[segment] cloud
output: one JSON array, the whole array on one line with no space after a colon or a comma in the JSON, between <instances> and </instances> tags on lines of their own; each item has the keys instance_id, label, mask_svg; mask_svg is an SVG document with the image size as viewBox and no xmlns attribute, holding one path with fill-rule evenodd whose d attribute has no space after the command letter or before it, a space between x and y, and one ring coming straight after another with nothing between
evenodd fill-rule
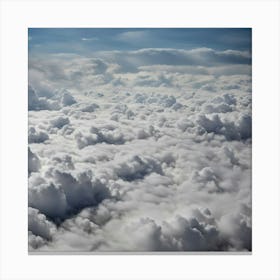
<instances>
[{"instance_id":1,"label":"cloud","mask_svg":"<svg viewBox=\"0 0 280 280\"><path fill-rule=\"evenodd\" d=\"M68 106L72 105L76 103L76 101L72 95L67 91L65 91L62 96L61 101L62 105L64 106Z\"/></svg>"},{"instance_id":2,"label":"cloud","mask_svg":"<svg viewBox=\"0 0 280 280\"><path fill-rule=\"evenodd\" d=\"M28 91L28 111L52 110L56 111L61 109L62 107L66 106L70 106L76 103L76 101L72 95L67 91L63 90L62 92L58 92L56 95L44 97L39 97L33 88L29 84Z\"/></svg>"},{"instance_id":3,"label":"cloud","mask_svg":"<svg viewBox=\"0 0 280 280\"><path fill-rule=\"evenodd\" d=\"M217 81L217 77L230 76L236 76L250 78L251 74L251 54L247 52L230 50L218 51L213 49L205 48L187 50L173 49L143 49L132 51L111 51L95 52L93 57L84 57L80 55L59 54L61 55L50 54L45 57L31 57L29 61L29 83L35 91L37 96L47 98L51 100L56 96L56 92L65 89L75 93L85 92L93 89L98 92L101 89L106 91L127 90L130 88L137 88L146 89L151 86L153 91L164 88L181 88L185 89L192 85L197 88L204 87L206 90L211 89L216 92L221 88L234 90L239 87L248 87L248 83L240 82L230 82L229 79L223 79L223 84ZM33 109L44 107L54 107L54 106L38 104L38 101L33 104ZM207 83L203 82L205 78L209 79Z\"/></svg>"},{"instance_id":4,"label":"cloud","mask_svg":"<svg viewBox=\"0 0 280 280\"><path fill-rule=\"evenodd\" d=\"M47 243L46 240L45 240L40 236L38 236L34 235L30 230L28 233L28 247L30 251L34 250L39 249Z\"/></svg>"},{"instance_id":5,"label":"cloud","mask_svg":"<svg viewBox=\"0 0 280 280\"><path fill-rule=\"evenodd\" d=\"M57 110L59 109L59 105L57 101L53 100L50 100L44 97L39 97L31 86L29 86L28 89L28 110L32 110L36 111L41 110Z\"/></svg>"},{"instance_id":6,"label":"cloud","mask_svg":"<svg viewBox=\"0 0 280 280\"><path fill-rule=\"evenodd\" d=\"M240 250L244 250L245 249L251 251L252 249L252 241L251 237L252 233L251 220L251 209L245 205L241 205L238 212L231 214L226 215L222 218L220 222L220 226L223 231L223 235L231 241L232 246Z\"/></svg>"},{"instance_id":7,"label":"cloud","mask_svg":"<svg viewBox=\"0 0 280 280\"><path fill-rule=\"evenodd\" d=\"M47 220L46 216L42 214L36 209L29 207L28 210L28 230L30 230L34 235L42 237L43 239L50 240L55 232L56 230L56 226L49 221Z\"/></svg>"},{"instance_id":8,"label":"cloud","mask_svg":"<svg viewBox=\"0 0 280 280\"><path fill-rule=\"evenodd\" d=\"M39 180L41 178L31 178L29 183L31 187L34 182L38 182L37 188L34 186L29 188L28 196L29 204L30 206L35 208L39 210L44 214L53 219L65 216L67 211L67 204L66 197L62 189L56 186L52 183L48 183L43 181L43 179Z\"/></svg>"},{"instance_id":9,"label":"cloud","mask_svg":"<svg viewBox=\"0 0 280 280\"><path fill-rule=\"evenodd\" d=\"M132 51L95 52L92 56L85 57L76 55L48 55L44 57L31 57L29 63L29 137L28 162L29 250L47 252L110 251L250 251L252 230L251 221L251 157L252 135L251 56L248 52L202 48L190 50L158 49L144 49ZM128 40L146 35L129 33L121 35Z\"/></svg>"},{"instance_id":10,"label":"cloud","mask_svg":"<svg viewBox=\"0 0 280 280\"><path fill-rule=\"evenodd\" d=\"M207 117L206 115L200 115L198 118L197 123L208 133L213 133L217 134L224 135L227 140L246 140L251 138L252 123L251 116L247 114L242 114L236 122L225 119L222 119L216 114L211 117Z\"/></svg>"},{"instance_id":11,"label":"cloud","mask_svg":"<svg viewBox=\"0 0 280 280\"><path fill-rule=\"evenodd\" d=\"M116 36L116 39L120 41L127 42L131 44L139 44L140 42L143 43L143 41L147 41L147 40L151 39L151 35L149 31L125 31L127 32L122 32Z\"/></svg>"},{"instance_id":12,"label":"cloud","mask_svg":"<svg viewBox=\"0 0 280 280\"><path fill-rule=\"evenodd\" d=\"M120 65L123 71L132 71L132 70L142 66L155 65L172 65L181 66L185 65L200 66L214 66L230 64L247 64L251 65L251 57L250 53L243 51L236 51L232 50L218 51L212 49L206 48L200 48L196 49L189 50L169 49L140 49L140 50L125 52L127 51L118 51L104 52L99 54L105 59L108 59Z\"/></svg>"},{"instance_id":13,"label":"cloud","mask_svg":"<svg viewBox=\"0 0 280 280\"><path fill-rule=\"evenodd\" d=\"M83 41L95 41L100 40L96 37L84 37L80 39Z\"/></svg>"},{"instance_id":14,"label":"cloud","mask_svg":"<svg viewBox=\"0 0 280 280\"><path fill-rule=\"evenodd\" d=\"M46 133L42 131L38 131L33 127L29 127L28 132L28 142L31 143L42 143L49 139L48 133L47 135Z\"/></svg>"},{"instance_id":15,"label":"cloud","mask_svg":"<svg viewBox=\"0 0 280 280\"><path fill-rule=\"evenodd\" d=\"M125 137L122 131L122 129L117 127L113 125L106 125L108 126L98 127L92 126L87 133L78 132L75 134L75 138L77 145L79 149L82 149L90 145L95 145L99 143L103 143L117 145L122 145L127 141L133 140L129 134ZM127 119L131 116L128 111L127 114Z\"/></svg>"},{"instance_id":16,"label":"cloud","mask_svg":"<svg viewBox=\"0 0 280 280\"><path fill-rule=\"evenodd\" d=\"M60 129L66 125L68 125L70 123L69 118L65 117L60 117L62 116L58 117L54 119L51 120L50 123L52 126L53 127Z\"/></svg>"},{"instance_id":17,"label":"cloud","mask_svg":"<svg viewBox=\"0 0 280 280\"><path fill-rule=\"evenodd\" d=\"M96 111L99 107L100 106L94 103L91 104L87 105L80 110L83 112L87 112L91 113Z\"/></svg>"},{"instance_id":18,"label":"cloud","mask_svg":"<svg viewBox=\"0 0 280 280\"><path fill-rule=\"evenodd\" d=\"M209 103L205 103L204 108L205 113L209 114L214 113L225 113L234 111L235 108L234 107L236 104L236 98L231 94L225 94L222 96L220 96L213 99Z\"/></svg>"},{"instance_id":19,"label":"cloud","mask_svg":"<svg viewBox=\"0 0 280 280\"><path fill-rule=\"evenodd\" d=\"M74 176L69 172L61 171L58 169L51 169L48 172L48 176L51 180L47 181L37 173L29 178L29 205L34 208L38 209L42 213L56 221L63 220L68 215L88 206L94 206L101 202L105 198L111 196L105 185L93 176L91 171L87 171L81 172Z\"/></svg>"},{"instance_id":20,"label":"cloud","mask_svg":"<svg viewBox=\"0 0 280 280\"><path fill-rule=\"evenodd\" d=\"M30 174L32 172L37 172L40 168L41 164L40 166L40 161L38 157L37 158L36 154L32 153L31 149L29 147L28 150L28 173Z\"/></svg>"},{"instance_id":21,"label":"cloud","mask_svg":"<svg viewBox=\"0 0 280 280\"><path fill-rule=\"evenodd\" d=\"M159 162L158 162L154 159L150 157L140 157L136 155L136 156L131 157L122 159L122 160L115 168L116 175L124 180L129 181L134 181L140 179L142 179L147 175L153 172L160 173L158 174L162 173L162 170Z\"/></svg>"}]
</instances>

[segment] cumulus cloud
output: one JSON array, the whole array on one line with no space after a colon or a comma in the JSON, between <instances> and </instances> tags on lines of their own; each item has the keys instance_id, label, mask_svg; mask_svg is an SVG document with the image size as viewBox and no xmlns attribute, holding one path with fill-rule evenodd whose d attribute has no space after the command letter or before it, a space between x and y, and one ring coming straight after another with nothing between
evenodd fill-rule
<instances>
[{"instance_id":1,"label":"cumulus cloud","mask_svg":"<svg viewBox=\"0 0 280 280\"><path fill-rule=\"evenodd\" d=\"M93 177L92 172L90 171L81 172L74 176L69 172L63 172L58 169L52 169L48 171L48 176L52 179L48 181L36 174L29 178L29 205L37 209L42 213L55 220L59 221L64 219L69 214L71 214L85 207L94 206L101 202L104 199L110 196L109 190L107 188L101 181Z\"/></svg>"},{"instance_id":2,"label":"cumulus cloud","mask_svg":"<svg viewBox=\"0 0 280 280\"><path fill-rule=\"evenodd\" d=\"M37 130L33 127L29 127L28 132L28 142L31 143L40 143L44 142L49 139L48 133L47 135L45 132L41 131L35 131Z\"/></svg>"},{"instance_id":3,"label":"cumulus cloud","mask_svg":"<svg viewBox=\"0 0 280 280\"><path fill-rule=\"evenodd\" d=\"M63 92L63 94L61 98L61 102L63 106L68 106L72 105L76 103L76 101L72 95L67 91Z\"/></svg>"},{"instance_id":4,"label":"cumulus cloud","mask_svg":"<svg viewBox=\"0 0 280 280\"><path fill-rule=\"evenodd\" d=\"M29 207L28 210L28 227L29 231L31 231L33 235L39 236L46 240L50 240L52 236L56 230L56 226L49 221L47 220L46 216L42 214L36 209Z\"/></svg>"},{"instance_id":5,"label":"cumulus cloud","mask_svg":"<svg viewBox=\"0 0 280 280\"><path fill-rule=\"evenodd\" d=\"M127 141L129 141L133 139L132 135L128 134L124 136L122 129L114 125L108 125L98 127L92 126L87 133L78 132L75 134L75 138L77 145L78 148L81 149L91 145L95 145L99 143L103 143L115 145L122 145ZM129 118L133 115L131 115L128 110L126 113L127 118Z\"/></svg>"},{"instance_id":6,"label":"cumulus cloud","mask_svg":"<svg viewBox=\"0 0 280 280\"><path fill-rule=\"evenodd\" d=\"M36 250L37 249L42 248L42 246L46 245L47 242L42 237L34 235L30 230L28 233L28 247L30 251Z\"/></svg>"},{"instance_id":7,"label":"cumulus cloud","mask_svg":"<svg viewBox=\"0 0 280 280\"><path fill-rule=\"evenodd\" d=\"M29 84L28 91L28 110L32 111L47 110L59 110L63 107L72 105L76 103L76 101L72 95L67 91L63 90L62 92L59 92L54 95L50 96L39 97L38 95L33 88Z\"/></svg>"},{"instance_id":8,"label":"cumulus cloud","mask_svg":"<svg viewBox=\"0 0 280 280\"><path fill-rule=\"evenodd\" d=\"M200 48L191 50L167 49L143 49L131 51L111 51L95 52L92 56L84 57L80 55L58 54L30 58L28 100L29 119L28 142L28 160L29 250L46 252L99 251L111 252L124 251L251 251L251 151L252 139L251 54L245 51ZM118 40L124 42L146 36L150 34L127 32L119 35Z\"/></svg>"},{"instance_id":9,"label":"cumulus cloud","mask_svg":"<svg viewBox=\"0 0 280 280\"><path fill-rule=\"evenodd\" d=\"M100 106L94 103L92 104L86 105L80 110L83 112L87 112L91 113L96 111L99 107Z\"/></svg>"},{"instance_id":10,"label":"cumulus cloud","mask_svg":"<svg viewBox=\"0 0 280 280\"><path fill-rule=\"evenodd\" d=\"M34 111L43 110L58 110L59 108L59 104L57 101L48 99L49 98L43 97L39 97L31 86L29 86L28 89L28 110L36 110Z\"/></svg>"},{"instance_id":11,"label":"cumulus cloud","mask_svg":"<svg viewBox=\"0 0 280 280\"><path fill-rule=\"evenodd\" d=\"M69 118L65 117L58 117L56 118L51 120L50 123L53 127L55 127L59 129L70 123Z\"/></svg>"},{"instance_id":12,"label":"cumulus cloud","mask_svg":"<svg viewBox=\"0 0 280 280\"><path fill-rule=\"evenodd\" d=\"M144 178L147 175L153 172L160 173L158 174L162 173L161 166L159 162L153 158L151 157L140 157L136 155L128 158L124 158L120 160L122 161L116 165L115 168L116 175L120 178L127 181L135 181L135 180Z\"/></svg>"},{"instance_id":13,"label":"cumulus cloud","mask_svg":"<svg viewBox=\"0 0 280 280\"><path fill-rule=\"evenodd\" d=\"M241 114L236 122L226 119L222 119L216 114L208 118L206 115L200 115L198 118L197 123L208 133L213 133L217 134L224 135L227 140L246 140L251 138L251 129L252 123L251 116L246 114Z\"/></svg>"}]
</instances>

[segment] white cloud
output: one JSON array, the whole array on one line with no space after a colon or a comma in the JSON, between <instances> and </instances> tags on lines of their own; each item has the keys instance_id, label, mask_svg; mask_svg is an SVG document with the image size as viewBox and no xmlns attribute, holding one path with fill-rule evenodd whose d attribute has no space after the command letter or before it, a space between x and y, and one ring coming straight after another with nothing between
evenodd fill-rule
<instances>
[{"instance_id":1,"label":"white cloud","mask_svg":"<svg viewBox=\"0 0 280 280\"><path fill-rule=\"evenodd\" d=\"M223 135L225 136L227 140L245 140L251 138L251 128L252 124L251 116L247 114L241 114L236 122L229 120L220 118L219 115L216 114L208 118L206 115L199 115L197 122L207 133L213 133Z\"/></svg>"},{"instance_id":2,"label":"white cloud","mask_svg":"<svg viewBox=\"0 0 280 280\"><path fill-rule=\"evenodd\" d=\"M123 32L117 35L116 37L118 40L128 42L132 44L138 43L149 38L150 38L150 36L149 31L125 31L127 32Z\"/></svg>"},{"instance_id":3,"label":"white cloud","mask_svg":"<svg viewBox=\"0 0 280 280\"><path fill-rule=\"evenodd\" d=\"M96 41L99 39L96 37L84 37L80 40L85 41Z\"/></svg>"},{"instance_id":4,"label":"white cloud","mask_svg":"<svg viewBox=\"0 0 280 280\"><path fill-rule=\"evenodd\" d=\"M29 193L30 220L29 229L29 250L60 251L231 251L251 250L251 99L250 53L235 51L218 51L210 49L181 50L163 49L145 49L136 51L110 52L95 53L94 58L71 55L58 55L45 58L30 58L29 79ZM130 38L141 34L126 34Z\"/></svg>"},{"instance_id":5,"label":"white cloud","mask_svg":"<svg viewBox=\"0 0 280 280\"><path fill-rule=\"evenodd\" d=\"M152 86L152 91L166 89L179 88L186 89L191 85L197 88L204 87L206 91L211 88L216 91L222 87L228 90L232 90L249 86L248 82L243 83L245 78L249 79L251 75L251 56L248 52L234 51L218 51L211 49L178 50L172 49L142 49L134 51L115 51L99 52L95 53L93 58L88 58L76 55L49 55L44 58L30 58L29 65L29 82L35 90L38 97L53 97L58 90L67 89L74 93L78 93L102 89L102 91L115 91L141 88L142 90ZM233 82L228 78L221 78L228 75L232 80L236 76L243 80L239 82ZM217 82L217 77L222 81ZM208 82L203 82L206 77Z\"/></svg>"}]
</instances>

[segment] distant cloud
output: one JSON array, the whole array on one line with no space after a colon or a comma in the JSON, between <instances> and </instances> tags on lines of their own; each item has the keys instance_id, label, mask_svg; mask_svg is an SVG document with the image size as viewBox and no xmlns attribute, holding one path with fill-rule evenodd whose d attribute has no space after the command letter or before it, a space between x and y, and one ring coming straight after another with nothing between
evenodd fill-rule
<instances>
[{"instance_id":1,"label":"distant cloud","mask_svg":"<svg viewBox=\"0 0 280 280\"><path fill-rule=\"evenodd\" d=\"M143 43L143 39L145 41L149 39L150 39L150 32L148 31L125 31L127 32L123 32L117 35L116 34L116 39L122 41L132 44L139 43L141 40Z\"/></svg>"},{"instance_id":2,"label":"distant cloud","mask_svg":"<svg viewBox=\"0 0 280 280\"><path fill-rule=\"evenodd\" d=\"M80 39L83 41L96 41L100 40L96 37L84 37Z\"/></svg>"},{"instance_id":3,"label":"distant cloud","mask_svg":"<svg viewBox=\"0 0 280 280\"><path fill-rule=\"evenodd\" d=\"M100 55L111 60L113 60L120 65L124 66L137 67L148 65L178 65L176 66L184 65L207 66L211 66L227 64L251 64L251 53L244 51L234 51L230 50L222 51L218 51L208 48L200 48L198 49L187 50L173 49L144 49L133 51L125 52L127 51L116 51L106 52L100 53Z\"/></svg>"},{"instance_id":4,"label":"distant cloud","mask_svg":"<svg viewBox=\"0 0 280 280\"><path fill-rule=\"evenodd\" d=\"M154 90L161 88L192 88L196 90L201 89L214 92L247 87L246 90L250 91L250 84L240 79L250 79L251 71L251 56L248 52L240 51L219 51L204 48L204 49L183 50L173 49L143 49L135 51L111 51L95 53L95 56L91 58L74 55L52 55L42 58L31 58L29 62L29 81L35 94L30 91L30 107L33 110L38 110L43 108L51 110L56 110L61 107L61 101L57 99L57 91L61 92L66 89L68 90L74 99L72 92L88 91L90 89L101 87L107 91L131 88L154 88ZM75 102L73 99L66 101L66 93L63 101L71 105ZM232 80L224 78L222 76L229 76ZM240 84L235 80L239 78ZM194 75L196 78L190 80Z\"/></svg>"}]
</instances>

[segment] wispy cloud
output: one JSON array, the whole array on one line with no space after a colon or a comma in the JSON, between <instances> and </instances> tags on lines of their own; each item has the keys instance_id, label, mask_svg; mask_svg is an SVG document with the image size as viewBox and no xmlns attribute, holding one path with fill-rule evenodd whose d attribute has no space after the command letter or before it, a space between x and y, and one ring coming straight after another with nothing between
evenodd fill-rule
<instances>
[{"instance_id":1,"label":"wispy cloud","mask_svg":"<svg viewBox=\"0 0 280 280\"><path fill-rule=\"evenodd\" d=\"M84 37L80 39L83 41L97 41L98 39L99 38L93 37L86 38L88 37Z\"/></svg>"},{"instance_id":2,"label":"wispy cloud","mask_svg":"<svg viewBox=\"0 0 280 280\"><path fill-rule=\"evenodd\" d=\"M127 32L123 32L117 35L116 38L118 40L130 43L139 42L141 40L146 40L150 39L150 32L148 31L125 31Z\"/></svg>"}]
</instances>

